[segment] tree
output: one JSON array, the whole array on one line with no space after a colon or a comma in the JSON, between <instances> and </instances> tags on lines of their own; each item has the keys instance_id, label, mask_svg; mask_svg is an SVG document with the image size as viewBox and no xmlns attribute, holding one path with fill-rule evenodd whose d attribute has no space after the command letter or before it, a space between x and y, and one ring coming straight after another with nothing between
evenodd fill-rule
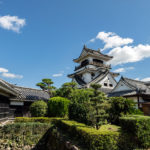
<instances>
[{"instance_id":1,"label":"tree","mask_svg":"<svg viewBox=\"0 0 150 150\"><path fill-rule=\"evenodd\" d=\"M61 86L62 87L57 90L56 91L56 95L59 96L64 97L70 99L71 99L71 94L76 88L77 90L77 84L74 82L69 82L65 83Z\"/></svg>"},{"instance_id":2,"label":"tree","mask_svg":"<svg viewBox=\"0 0 150 150\"><path fill-rule=\"evenodd\" d=\"M124 115L131 114L135 112L136 112L135 103L133 100L124 98L122 97L111 97L110 100L110 104L111 106L109 112L109 118L110 122L115 124L119 124L119 117L123 116Z\"/></svg>"},{"instance_id":3,"label":"tree","mask_svg":"<svg viewBox=\"0 0 150 150\"><path fill-rule=\"evenodd\" d=\"M93 89L93 94L91 98L91 106L92 104L91 116L93 125L95 125L97 130L98 130L100 126L106 123L107 123L107 119L108 115L107 110L109 107L109 103L107 102L107 98L105 94L99 90L101 87L101 85L97 84L91 84L91 88Z\"/></svg>"},{"instance_id":4,"label":"tree","mask_svg":"<svg viewBox=\"0 0 150 150\"><path fill-rule=\"evenodd\" d=\"M53 82L51 79L42 79L42 82L37 83L36 86L38 86L43 90L48 92L51 98L53 95L53 93L55 88L56 87L52 86Z\"/></svg>"},{"instance_id":5,"label":"tree","mask_svg":"<svg viewBox=\"0 0 150 150\"><path fill-rule=\"evenodd\" d=\"M47 110L48 108L47 103L41 100L37 101L35 101L35 102L31 104L30 108L30 112L32 117L43 117L47 115Z\"/></svg>"},{"instance_id":6,"label":"tree","mask_svg":"<svg viewBox=\"0 0 150 150\"><path fill-rule=\"evenodd\" d=\"M90 89L74 89L74 90L70 95L71 99L69 100L71 100L69 108L69 119L78 121L79 122L84 123L88 125L92 125L90 123L89 115L90 107L90 97L93 93L94 92Z\"/></svg>"}]
</instances>

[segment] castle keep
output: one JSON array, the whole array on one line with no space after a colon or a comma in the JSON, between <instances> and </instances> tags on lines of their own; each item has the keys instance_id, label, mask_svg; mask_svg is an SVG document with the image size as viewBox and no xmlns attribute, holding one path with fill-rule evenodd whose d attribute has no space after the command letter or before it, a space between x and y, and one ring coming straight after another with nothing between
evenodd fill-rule
<instances>
[{"instance_id":1,"label":"castle keep","mask_svg":"<svg viewBox=\"0 0 150 150\"><path fill-rule=\"evenodd\" d=\"M90 84L97 83L102 85L101 90L106 93L109 93L115 87L117 83L115 79L119 74L118 73L114 73L110 71L111 67L111 65L108 65L108 62L114 57L106 55L105 55L100 52L100 49L96 50L93 50L88 48L84 45L83 49L79 57L73 60L74 62L79 64L75 69L73 74L69 74L68 77L73 79L71 80L75 82L76 82L79 88L89 88L90 86Z\"/></svg>"}]
</instances>

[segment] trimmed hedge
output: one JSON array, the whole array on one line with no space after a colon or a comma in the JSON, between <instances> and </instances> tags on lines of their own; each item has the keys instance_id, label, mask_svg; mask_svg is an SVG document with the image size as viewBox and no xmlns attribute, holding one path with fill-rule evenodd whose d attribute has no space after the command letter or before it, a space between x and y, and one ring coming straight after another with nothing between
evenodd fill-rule
<instances>
[{"instance_id":1,"label":"trimmed hedge","mask_svg":"<svg viewBox=\"0 0 150 150\"><path fill-rule=\"evenodd\" d=\"M68 115L68 109L70 101L66 98L60 97L55 97L51 98L48 102L48 110L49 116L54 117L64 117Z\"/></svg>"},{"instance_id":2,"label":"trimmed hedge","mask_svg":"<svg viewBox=\"0 0 150 150\"><path fill-rule=\"evenodd\" d=\"M10 124L6 125L1 128L0 129L0 139L3 140L9 140L10 147L11 145L12 144L17 146L15 147L22 147L24 145L34 145L38 143L39 141L48 130L51 126L49 123L41 123L35 122L37 123L18 123Z\"/></svg>"},{"instance_id":3,"label":"trimmed hedge","mask_svg":"<svg viewBox=\"0 0 150 150\"><path fill-rule=\"evenodd\" d=\"M120 124L124 133L127 133L127 136L131 138L129 139L134 139L131 142L133 143L131 144L135 146L133 147L144 148L150 148L150 117L146 116L132 115L134 116L130 116L122 117L120 119Z\"/></svg>"},{"instance_id":4,"label":"trimmed hedge","mask_svg":"<svg viewBox=\"0 0 150 150\"><path fill-rule=\"evenodd\" d=\"M92 150L116 150L120 148L118 146L119 142L120 132L112 130L113 126L106 129L105 127L99 130L97 130L91 127L85 125L85 124L74 122L76 121L60 120L57 122L57 126L65 132L69 134L70 136L74 136L75 140L79 141L87 148L85 149Z\"/></svg>"},{"instance_id":5,"label":"trimmed hedge","mask_svg":"<svg viewBox=\"0 0 150 150\"><path fill-rule=\"evenodd\" d=\"M31 104L30 108L30 112L32 117L43 117L47 115L47 111L48 107L46 102L42 100L38 100L40 101L36 101Z\"/></svg>"},{"instance_id":6,"label":"trimmed hedge","mask_svg":"<svg viewBox=\"0 0 150 150\"><path fill-rule=\"evenodd\" d=\"M36 122L45 123L49 123L53 122L57 120L64 119L62 118L56 118L52 117L54 118L42 117L16 117L15 120L15 122L23 123L32 122Z\"/></svg>"}]
</instances>

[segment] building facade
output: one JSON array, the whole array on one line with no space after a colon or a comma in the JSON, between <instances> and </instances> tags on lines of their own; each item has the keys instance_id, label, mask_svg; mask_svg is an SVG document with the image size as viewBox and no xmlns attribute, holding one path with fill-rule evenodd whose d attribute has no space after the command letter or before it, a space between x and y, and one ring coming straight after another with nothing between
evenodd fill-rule
<instances>
[{"instance_id":1,"label":"building facade","mask_svg":"<svg viewBox=\"0 0 150 150\"><path fill-rule=\"evenodd\" d=\"M43 100L48 101L49 97L49 94L46 92L42 90L35 89L22 87L17 86L9 83L5 81L0 79L0 121L6 120L9 118L19 117L24 116L28 116L30 115L29 110L29 106L35 101L39 100Z\"/></svg>"},{"instance_id":2,"label":"building facade","mask_svg":"<svg viewBox=\"0 0 150 150\"><path fill-rule=\"evenodd\" d=\"M140 81L127 78L121 77L119 82L118 82L116 86L111 92L108 96L113 97L120 97L120 96L132 99L137 105L137 108L139 108L143 111L145 115L150 115L150 82L144 82Z\"/></svg>"},{"instance_id":3,"label":"building facade","mask_svg":"<svg viewBox=\"0 0 150 150\"><path fill-rule=\"evenodd\" d=\"M96 50L93 50L88 48L84 45L83 49L79 57L73 60L74 62L79 64L75 69L73 74L69 74L68 77L72 79L72 81L77 83L79 89L80 88L89 88L91 84L96 83L102 85L101 90L102 91L106 93L106 94L112 91L112 90L117 84L116 80L114 79L119 75L118 73L114 73L110 71L111 67L111 65L108 65L108 62L114 57L106 55L105 55L100 52L100 49Z\"/></svg>"}]
</instances>

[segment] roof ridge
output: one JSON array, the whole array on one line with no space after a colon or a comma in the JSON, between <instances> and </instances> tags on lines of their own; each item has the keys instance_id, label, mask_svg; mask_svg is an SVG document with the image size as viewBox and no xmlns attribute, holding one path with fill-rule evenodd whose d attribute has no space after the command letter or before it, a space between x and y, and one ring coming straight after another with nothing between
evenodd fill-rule
<instances>
[{"instance_id":1,"label":"roof ridge","mask_svg":"<svg viewBox=\"0 0 150 150\"><path fill-rule=\"evenodd\" d=\"M124 77L123 76L124 79L131 80L137 82L143 83L146 84L146 82L138 80L128 78Z\"/></svg>"},{"instance_id":2,"label":"roof ridge","mask_svg":"<svg viewBox=\"0 0 150 150\"><path fill-rule=\"evenodd\" d=\"M20 88L25 89L34 90L46 92L47 91L44 91L40 89L32 88L19 86L13 85L15 89L16 88Z\"/></svg>"},{"instance_id":3,"label":"roof ridge","mask_svg":"<svg viewBox=\"0 0 150 150\"><path fill-rule=\"evenodd\" d=\"M90 84L99 78L102 74L100 74L96 77L90 82L87 84ZM104 72L102 73L104 73L102 79L101 80L110 72L107 70Z\"/></svg>"}]
</instances>

